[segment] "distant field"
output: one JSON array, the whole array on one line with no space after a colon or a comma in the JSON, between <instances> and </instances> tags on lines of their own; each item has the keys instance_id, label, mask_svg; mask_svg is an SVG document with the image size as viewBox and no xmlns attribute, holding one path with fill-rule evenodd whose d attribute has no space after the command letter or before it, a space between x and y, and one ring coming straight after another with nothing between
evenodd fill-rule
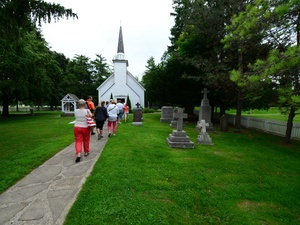
<instances>
[{"instance_id":1,"label":"distant field","mask_svg":"<svg viewBox=\"0 0 300 225\"><path fill-rule=\"evenodd\" d=\"M273 107L267 110L257 110L243 111L242 114L244 116L248 116L265 119L269 119L283 121L287 121L288 117L288 113L287 115L281 114L281 113L278 109L278 108ZM294 117L294 122L300 123L300 112L298 111L299 114ZM236 114L236 110L231 109L231 110L226 111L227 114Z\"/></svg>"}]
</instances>

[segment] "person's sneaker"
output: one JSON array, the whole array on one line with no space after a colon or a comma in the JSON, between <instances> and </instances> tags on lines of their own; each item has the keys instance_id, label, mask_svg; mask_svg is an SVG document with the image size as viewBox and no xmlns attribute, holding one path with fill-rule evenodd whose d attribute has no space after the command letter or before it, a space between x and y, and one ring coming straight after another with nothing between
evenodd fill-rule
<instances>
[{"instance_id":1,"label":"person's sneaker","mask_svg":"<svg viewBox=\"0 0 300 225\"><path fill-rule=\"evenodd\" d=\"M109 138L111 135L111 133L109 133L108 136Z\"/></svg>"},{"instance_id":2,"label":"person's sneaker","mask_svg":"<svg viewBox=\"0 0 300 225\"><path fill-rule=\"evenodd\" d=\"M75 163L76 161L76 163L80 162L81 158L82 157L76 157Z\"/></svg>"},{"instance_id":3,"label":"person's sneaker","mask_svg":"<svg viewBox=\"0 0 300 225\"><path fill-rule=\"evenodd\" d=\"M101 135L99 133L98 135L98 140L102 139L101 138Z\"/></svg>"},{"instance_id":4,"label":"person's sneaker","mask_svg":"<svg viewBox=\"0 0 300 225\"><path fill-rule=\"evenodd\" d=\"M116 136L116 134L113 134L113 136Z\"/></svg>"},{"instance_id":5,"label":"person's sneaker","mask_svg":"<svg viewBox=\"0 0 300 225\"><path fill-rule=\"evenodd\" d=\"M91 132L91 135L94 135L95 133L96 132Z\"/></svg>"}]
</instances>

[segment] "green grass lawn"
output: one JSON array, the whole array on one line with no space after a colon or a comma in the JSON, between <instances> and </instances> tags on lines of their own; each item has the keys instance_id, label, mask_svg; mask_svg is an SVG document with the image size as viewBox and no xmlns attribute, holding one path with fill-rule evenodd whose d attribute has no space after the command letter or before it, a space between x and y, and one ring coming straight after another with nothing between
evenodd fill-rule
<instances>
[{"instance_id":1,"label":"green grass lawn","mask_svg":"<svg viewBox=\"0 0 300 225\"><path fill-rule=\"evenodd\" d=\"M300 142L294 142L290 145L283 145L280 138L265 134L247 130L237 134L233 132L219 132L217 126L215 132L211 134L214 146L195 145L195 149L172 149L167 146L166 139L172 131L168 124L159 122L160 114L145 114L142 128L133 126L129 123L118 126L117 136L110 139L107 144L91 175L87 180L79 196L68 215L65 225L81 224L83 220L88 224L255 224L300 224ZM189 123L185 129L193 142L198 136L194 123Z\"/></svg>"},{"instance_id":2,"label":"green grass lawn","mask_svg":"<svg viewBox=\"0 0 300 225\"><path fill-rule=\"evenodd\" d=\"M40 165L64 148L72 143L74 139L73 130L73 126L68 124L71 121L75 119L72 117L60 117L60 112L35 112L35 116L26 115L18 113L17 114L13 114L8 118L0 118L0 171L2 171L0 178L0 193L1 193Z\"/></svg>"},{"instance_id":3,"label":"green grass lawn","mask_svg":"<svg viewBox=\"0 0 300 225\"><path fill-rule=\"evenodd\" d=\"M300 224L300 143L295 141L288 145L283 144L283 138L245 129L240 133L234 133L232 128L227 132L220 132L216 123L214 132L210 134L214 145L208 146L195 144L195 149L172 149L167 146L166 139L172 131L168 124L159 122L160 114L144 114L143 126L133 126L129 123L124 123L118 126L117 136L110 138L94 168L67 217L65 224L180 224L266 224L270 225L289 224ZM2 173L0 180L1 193L6 189L59 151L73 142L73 126L68 124L73 118L61 117L59 112L47 113L38 113L34 116L13 116L7 119L0 118L0 168ZM198 133L195 128L196 122L187 122L185 129L191 140L195 143Z\"/></svg>"},{"instance_id":4,"label":"green grass lawn","mask_svg":"<svg viewBox=\"0 0 300 225\"><path fill-rule=\"evenodd\" d=\"M271 107L270 109L266 110L254 110L244 111L242 112L242 116L249 116L259 118L272 120L287 121L288 119L288 115L281 114L277 107ZM300 123L300 112L296 112L298 113L294 118L293 122L298 123ZM226 111L226 113L231 114L236 114L236 110L232 110L234 109Z\"/></svg>"}]
</instances>

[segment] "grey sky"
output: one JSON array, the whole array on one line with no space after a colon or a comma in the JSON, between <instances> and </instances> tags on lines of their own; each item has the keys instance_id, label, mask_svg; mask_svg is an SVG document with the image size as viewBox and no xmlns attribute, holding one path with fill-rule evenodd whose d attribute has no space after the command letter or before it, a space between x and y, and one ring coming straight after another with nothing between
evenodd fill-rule
<instances>
[{"instance_id":1,"label":"grey sky","mask_svg":"<svg viewBox=\"0 0 300 225\"><path fill-rule=\"evenodd\" d=\"M170 44L170 30L174 23L174 17L169 15L173 11L172 4L172 0L95 0L56 0L51 2L58 3L67 8L72 8L74 12L78 14L78 19L61 20L57 23L43 24L42 29L43 34L51 49L60 53L64 53L66 57L73 58L75 54L84 55L94 60L96 54L100 54L107 59L109 64L117 52L117 47L120 24L122 26L125 54L129 62L128 70L135 76L141 77L147 64L147 60L153 55L157 64L160 60L161 56Z\"/></svg>"}]
</instances>

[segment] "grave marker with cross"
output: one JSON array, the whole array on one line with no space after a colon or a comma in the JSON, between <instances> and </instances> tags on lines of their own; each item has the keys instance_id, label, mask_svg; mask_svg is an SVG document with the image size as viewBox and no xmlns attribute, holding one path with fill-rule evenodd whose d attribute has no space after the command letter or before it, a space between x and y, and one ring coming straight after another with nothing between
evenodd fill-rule
<instances>
[{"instance_id":1,"label":"grave marker with cross","mask_svg":"<svg viewBox=\"0 0 300 225\"><path fill-rule=\"evenodd\" d=\"M204 133L208 132L206 130L206 126L209 126L209 123L205 123L205 120L201 120L199 124L199 128L201 128L201 132Z\"/></svg>"},{"instance_id":2,"label":"grave marker with cross","mask_svg":"<svg viewBox=\"0 0 300 225\"><path fill-rule=\"evenodd\" d=\"M209 123L205 123L205 120L201 120L199 124L199 126L201 130L197 138L197 143L200 144L209 145L213 145L213 144L209 135L206 131L206 127L209 126Z\"/></svg>"},{"instance_id":3,"label":"grave marker with cross","mask_svg":"<svg viewBox=\"0 0 300 225\"><path fill-rule=\"evenodd\" d=\"M183 109L182 108L178 108L177 113L174 113L174 116L178 118L177 121L177 131L182 131L183 129L183 119L188 118L187 114L185 113L183 113Z\"/></svg>"},{"instance_id":4,"label":"grave marker with cross","mask_svg":"<svg viewBox=\"0 0 300 225\"><path fill-rule=\"evenodd\" d=\"M210 92L206 89L208 88L204 88L204 90L200 92L203 93L203 99L207 99L207 94Z\"/></svg>"},{"instance_id":5,"label":"grave marker with cross","mask_svg":"<svg viewBox=\"0 0 300 225\"><path fill-rule=\"evenodd\" d=\"M141 108L139 107L141 106L139 102L137 102L136 105L137 108Z\"/></svg>"}]
</instances>

